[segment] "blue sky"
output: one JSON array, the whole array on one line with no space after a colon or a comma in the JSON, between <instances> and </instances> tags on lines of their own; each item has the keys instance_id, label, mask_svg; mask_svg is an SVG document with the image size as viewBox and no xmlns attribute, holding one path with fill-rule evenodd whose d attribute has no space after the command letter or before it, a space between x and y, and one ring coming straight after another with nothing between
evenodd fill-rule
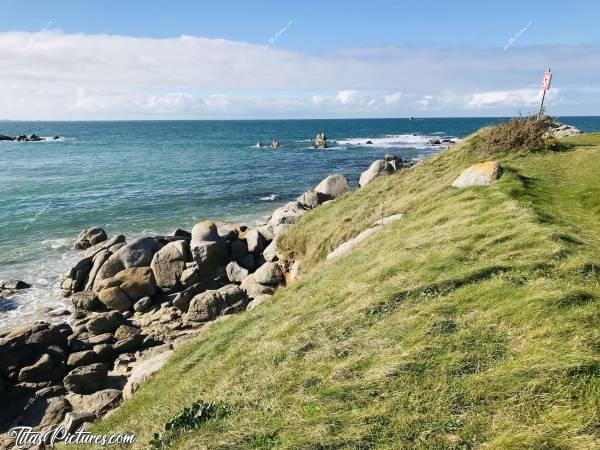
<instances>
[{"instance_id":1,"label":"blue sky","mask_svg":"<svg viewBox=\"0 0 600 450\"><path fill-rule=\"evenodd\" d=\"M278 1L226 1L216 2L182 1L58 1L2 0L0 18L0 59L11 63L0 66L0 80L11 92L0 103L0 117L5 118L95 118L168 118L357 117L419 115L427 116L512 114L534 109L537 84L546 65L554 68L556 78L548 100L558 114L598 114L600 103L599 56L600 38L597 22L600 15L600 2L516 1L491 2L459 1L319 1L288 2Z\"/></svg>"},{"instance_id":2,"label":"blue sky","mask_svg":"<svg viewBox=\"0 0 600 450\"><path fill-rule=\"evenodd\" d=\"M528 32L521 36L519 45L600 44L598 21L600 17L600 1L575 2L553 1L509 1L493 2L471 1L317 1L311 0L298 2L270 1L125 1L107 0L92 2L77 1L17 0L4 0L0 17L0 31L38 31L51 21L53 27L57 27L68 33L100 33L147 37L171 37L185 34L263 44L278 30L291 20L294 25L279 39L278 46L312 52L341 47L427 46L442 47L462 46L473 47L504 46L510 37L529 22L533 22Z\"/></svg>"}]
</instances>

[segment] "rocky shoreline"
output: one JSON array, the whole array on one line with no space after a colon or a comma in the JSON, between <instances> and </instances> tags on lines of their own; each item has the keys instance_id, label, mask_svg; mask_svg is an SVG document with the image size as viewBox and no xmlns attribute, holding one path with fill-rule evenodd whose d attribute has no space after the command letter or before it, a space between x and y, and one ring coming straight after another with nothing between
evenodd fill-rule
<instances>
[{"instance_id":1,"label":"rocky shoreline","mask_svg":"<svg viewBox=\"0 0 600 450\"><path fill-rule=\"evenodd\" d=\"M332 174L297 199L276 209L266 223L255 227L203 221L198 223L189 231L178 229L169 235L144 237L128 242L123 235L108 236L104 230L96 227L82 231L73 245L83 256L65 275L61 287L74 309L64 323L38 322L21 326L0 335L0 393L6 402L0 414L0 445L8 445L11 439L6 432L13 426L30 426L41 432L60 424L72 432L93 422L118 406L123 398L129 398L141 384L164 364L175 348L198 334L205 325L245 310L251 310L270 298L278 288L290 284L300 273L301 261L286 260L277 250L278 237L308 211L336 199L351 190L348 178L339 174ZM387 154L384 159L375 161L361 176L359 186L363 187L377 177L390 175L414 164ZM15 280L0 283L4 295L30 287L27 283Z\"/></svg>"}]
</instances>

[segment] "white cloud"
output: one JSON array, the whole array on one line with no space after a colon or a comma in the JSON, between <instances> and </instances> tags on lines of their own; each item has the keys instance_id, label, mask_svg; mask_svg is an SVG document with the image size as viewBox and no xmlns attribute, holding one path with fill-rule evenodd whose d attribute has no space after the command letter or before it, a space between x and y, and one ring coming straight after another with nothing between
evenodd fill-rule
<instances>
[{"instance_id":1,"label":"white cloud","mask_svg":"<svg viewBox=\"0 0 600 450\"><path fill-rule=\"evenodd\" d=\"M515 90L491 91L475 93L469 96L465 105L469 108L504 107L533 107L540 104L541 97L541 93L539 89L519 89ZM548 92L548 100L551 101L554 95L559 93L559 89L554 89Z\"/></svg>"},{"instance_id":2,"label":"white cloud","mask_svg":"<svg viewBox=\"0 0 600 450\"><path fill-rule=\"evenodd\" d=\"M387 105L395 105L399 103L401 101L402 97L402 92L395 92L395 93L388 95L387 94L384 98L384 103Z\"/></svg>"},{"instance_id":3,"label":"white cloud","mask_svg":"<svg viewBox=\"0 0 600 450\"><path fill-rule=\"evenodd\" d=\"M515 114L520 107L533 108L536 104L534 89L526 89L529 85L539 83L543 71L550 61L556 73L548 103L556 108L556 114L597 114L600 103L596 75L600 70L600 48L579 46L531 48L515 47L508 53L499 48L486 50L452 49L408 49L398 48L341 50L323 55L309 55L273 47L266 52L263 45L190 36L162 39L104 35L66 34L55 30L35 33L11 32L0 33L0 118L25 119L213 118L375 116L407 116L419 111L436 115L453 115L476 110L481 114Z\"/></svg>"}]
</instances>

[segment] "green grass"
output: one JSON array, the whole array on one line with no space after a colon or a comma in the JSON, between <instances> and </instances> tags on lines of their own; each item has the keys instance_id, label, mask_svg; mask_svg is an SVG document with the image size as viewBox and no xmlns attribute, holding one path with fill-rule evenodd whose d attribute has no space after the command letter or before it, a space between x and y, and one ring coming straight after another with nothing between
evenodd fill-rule
<instances>
[{"instance_id":1,"label":"green grass","mask_svg":"<svg viewBox=\"0 0 600 450\"><path fill-rule=\"evenodd\" d=\"M373 182L364 189L308 213L281 241L287 252L303 260L303 276L259 308L209 326L199 338L178 351L167 366L152 378L133 398L95 427L94 432L134 432L140 449L147 446L155 432L162 432L169 419L196 401L215 402L226 407L228 414L205 422L190 431L178 434L170 446L183 449L268 448L312 449L469 448L509 449L514 448L599 448L600 428L600 145L600 133L565 139L563 152L497 156L505 168L503 179L489 187L455 190L449 184L467 165L487 159L477 151L476 140L468 140L409 170ZM380 217L401 212L406 215L338 260L324 262L326 253L363 230Z\"/></svg>"}]
</instances>

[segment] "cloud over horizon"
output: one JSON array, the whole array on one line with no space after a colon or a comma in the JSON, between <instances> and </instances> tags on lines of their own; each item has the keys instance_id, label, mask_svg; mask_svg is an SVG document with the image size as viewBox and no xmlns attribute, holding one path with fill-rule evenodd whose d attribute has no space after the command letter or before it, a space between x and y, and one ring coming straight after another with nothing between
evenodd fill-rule
<instances>
[{"instance_id":1,"label":"cloud over horizon","mask_svg":"<svg viewBox=\"0 0 600 450\"><path fill-rule=\"evenodd\" d=\"M519 47L486 49L378 48L372 49L347 49L316 55L243 42L188 36L173 38L146 38L110 35L66 34L58 31L0 33L0 82L4 88L0 101L0 119L74 119L215 118L363 117L478 115L512 115L534 111L539 103L539 83L544 69L551 64L555 77L546 102L551 112L557 115L597 113L600 105L600 86L595 75L600 68L600 48L592 46Z\"/></svg>"}]
</instances>

